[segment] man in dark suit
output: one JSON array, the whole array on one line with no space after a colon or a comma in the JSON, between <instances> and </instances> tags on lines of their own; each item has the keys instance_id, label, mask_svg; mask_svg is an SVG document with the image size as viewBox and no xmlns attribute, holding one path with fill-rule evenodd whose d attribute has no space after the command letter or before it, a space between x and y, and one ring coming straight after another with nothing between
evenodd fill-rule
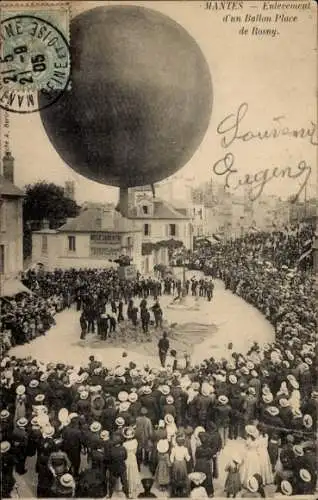
<instances>
[{"instance_id":1,"label":"man in dark suit","mask_svg":"<svg viewBox=\"0 0 318 500\"><path fill-rule=\"evenodd\" d=\"M163 332L163 335L161 339L159 340L158 345L160 362L163 368L165 365L165 364L167 353L170 347L170 345L169 341L167 337L167 332Z\"/></svg>"}]
</instances>

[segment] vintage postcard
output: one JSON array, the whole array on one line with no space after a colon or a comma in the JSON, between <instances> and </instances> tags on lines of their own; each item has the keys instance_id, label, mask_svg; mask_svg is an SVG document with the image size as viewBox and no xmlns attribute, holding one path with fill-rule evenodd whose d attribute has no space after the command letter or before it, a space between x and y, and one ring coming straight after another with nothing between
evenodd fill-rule
<instances>
[{"instance_id":1,"label":"vintage postcard","mask_svg":"<svg viewBox=\"0 0 318 500\"><path fill-rule=\"evenodd\" d=\"M7 1L0 4L0 310L1 388L0 392L1 497L76 498L317 498L317 423L318 413L317 314L318 228L317 111L317 4L314 0L170 1Z\"/></svg>"}]
</instances>

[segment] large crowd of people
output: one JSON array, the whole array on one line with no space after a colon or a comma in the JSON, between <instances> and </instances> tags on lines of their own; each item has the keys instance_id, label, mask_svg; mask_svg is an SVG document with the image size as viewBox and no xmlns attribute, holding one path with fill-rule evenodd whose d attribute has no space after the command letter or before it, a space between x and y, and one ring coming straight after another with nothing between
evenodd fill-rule
<instances>
[{"instance_id":1,"label":"large crowd of people","mask_svg":"<svg viewBox=\"0 0 318 500\"><path fill-rule=\"evenodd\" d=\"M77 367L60 362L45 364L31 358L19 359L9 354L1 361L1 441L2 495L8 498L14 489L16 475L25 475L29 457L36 457L37 497L111 497L121 487L126 497L154 498L153 483L165 496L199 498L212 497L220 474L220 454L230 439L241 441L225 467L224 496L265 497L268 485L274 485L275 491L284 495L309 495L315 492L317 481L317 437L318 397L315 299L312 276L307 266L296 266L300 253L300 242L295 253L296 242L303 237L300 231L296 234L277 238L272 254L274 235L252 235L197 250L190 260L190 266L197 266L209 276L223 280L227 288L258 308L274 326L276 337L274 342L260 346L255 342L247 353L231 352L229 359L214 359L212 351L200 365L192 366L189 362L178 366L174 353L169 352L169 333L158 343L161 369L125 362L125 353L115 369L104 366L97 356L91 356L86 366ZM30 273L28 286L37 291L36 300L47 300L67 290L79 309L86 310L87 296L104 296L107 302L129 301L136 296L142 301L151 295L155 300L170 289L158 279L145 280L141 276L141 286L133 282L122 288L115 271L58 271L38 277ZM208 297L211 279L190 281L185 290ZM169 288L181 286L174 282Z\"/></svg>"}]
</instances>

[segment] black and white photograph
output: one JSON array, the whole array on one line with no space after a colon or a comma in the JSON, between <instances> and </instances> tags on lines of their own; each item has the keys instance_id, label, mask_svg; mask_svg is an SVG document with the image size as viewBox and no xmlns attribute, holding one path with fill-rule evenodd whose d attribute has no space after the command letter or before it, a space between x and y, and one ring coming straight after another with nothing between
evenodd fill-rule
<instances>
[{"instance_id":1,"label":"black and white photograph","mask_svg":"<svg viewBox=\"0 0 318 500\"><path fill-rule=\"evenodd\" d=\"M313 0L178 0L116 0L26 1L5 0L0 6L0 349L0 493L2 498L192 498L318 498L318 359L317 336L318 263L317 2Z\"/></svg>"}]
</instances>

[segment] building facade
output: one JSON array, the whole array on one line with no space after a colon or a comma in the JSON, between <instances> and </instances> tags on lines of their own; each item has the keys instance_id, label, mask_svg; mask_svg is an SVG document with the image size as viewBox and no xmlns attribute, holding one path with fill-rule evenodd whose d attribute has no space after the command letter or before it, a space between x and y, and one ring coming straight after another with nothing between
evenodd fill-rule
<instances>
[{"instance_id":1,"label":"building facade","mask_svg":"<svg viewBox=\"0 0 318 500\"><path fill-rule=\"evenodd\" d=\"M39 231L32 232L32 264L42 264L46 269L63 268L105 268L118 265L113 261L124 255L132 259L131 263L135 265L137 269L141 269L141 231L138 225L123 217L117 211L101 208L86 208L76 217L69 220L57 230L50 230L47 224Z\"/></svg>"},{"instance_id":2,"label":"building facade","mask_svg":"<svg viewBox=\"0 0 318 500\"><path fill-rule=\"evenodd\" d=\"M143 248L149 247L157 243L159 248L155 249L148 253L143 252L141 270L144 275L152 272L155 265L160 264L169 265L169 255L168 242L174 240L183 244L186 249L193 249L193 231L191 219L188 215L181 210L177 209L168 202L159 198L151 196L146 191L142 195L135 195L134 206L130 207L129 219L138 224L141 230Z\"/></svg>"},{"instance_id":3,"label":"building facade","mask_svg":"<svg viewBox=\"0 0 318 500\"><path fill-rule=\"evenodd\" d=\"M12 183L4 177L0 175L0 272L3 280L8 279L17 278L19 274L23 269L23 192Z\"/></svg>"}]
</instances>

